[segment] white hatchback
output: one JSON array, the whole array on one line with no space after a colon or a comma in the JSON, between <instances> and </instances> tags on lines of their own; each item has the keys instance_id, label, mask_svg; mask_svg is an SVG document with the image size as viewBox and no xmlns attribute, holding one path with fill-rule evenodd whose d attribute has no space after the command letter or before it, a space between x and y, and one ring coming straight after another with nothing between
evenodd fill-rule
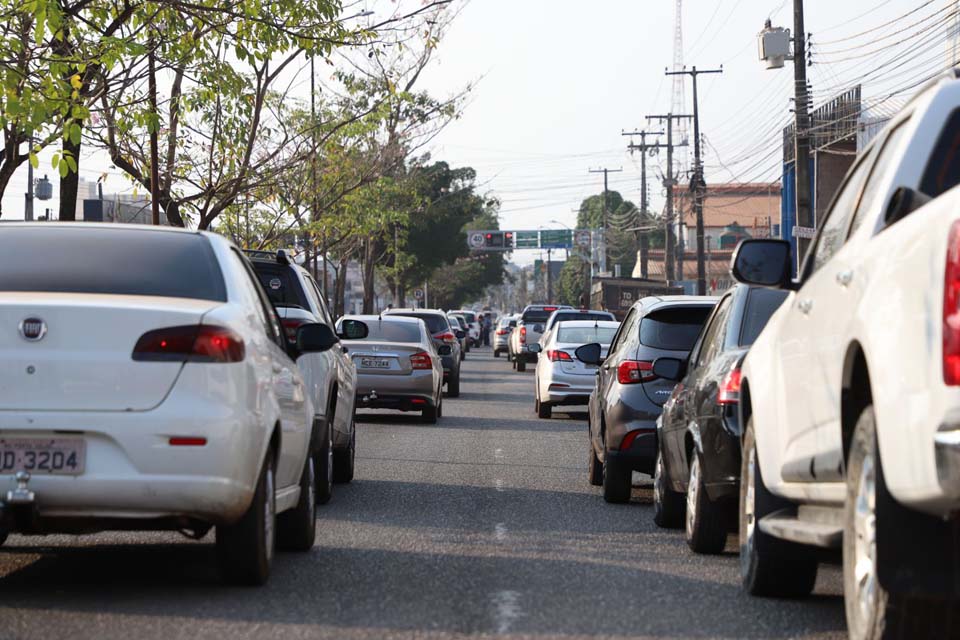
<instances>
[{"instance_id":1,"label":"white hatchback","mask_svg":"<svg viewBox=\"0 0 960 640\"><path fill-rule=\"evenodd\" d=\"M280 322L247 259L227 239L215 234L127 225L4 223L0 238L0 393L0 544L8 534L84 533L110 529L183 531L199 538L214 527L221 573L230 581L259 584L267 580L276 537L281 548L306 551L313 546L315 528L314 471L309 449L313 412L301 375L289 354ZM337 342L329 328L306 324L300 331L300 350L324 350Z\"/></svg>"}]
</instances>

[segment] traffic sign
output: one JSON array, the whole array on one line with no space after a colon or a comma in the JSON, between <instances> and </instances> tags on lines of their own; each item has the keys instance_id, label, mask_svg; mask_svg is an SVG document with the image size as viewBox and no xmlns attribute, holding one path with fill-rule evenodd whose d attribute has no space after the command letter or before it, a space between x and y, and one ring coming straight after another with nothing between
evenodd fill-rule
<instances>
[{"instance_id":1,"label":"traffic sign","mask_svg":"<svg viewBox=\"0 0 960 640\"><path fill-rule=\"evenodd\" d=\"M568 229L561 229L559 230L540 230L540 248L572 248L572 231Z\"/></svg>"},{"instance_id":2,"label":"traffic sign","mask_svg":"<svg viewBox=\"0 0 960 640\"><path fill-rule=\"evenodd\" d=\"M471 248L476 249L480 249L484 247L486 241L484 233L480 231L474 231L469 233L468 238L468 244Z\"/></svg>"},{"instance_id":3,"label":"traffic sign","mask_svg":"<svg viewBox=\"0 0 960 640\"><path fill-rule=\"evenodd\" d=\"M816 233L816 229L812 227L795 226L793 229L793 235L794 237L810 239L815 237Z\"/></svg>"},{"instance_id":4,"label":"traffic sign","mask_svg":"<svg viewBox=\"0 0 960 640\"><path fill-rule=\"evenodd\" d=\"M539 236L538 231L515 231L515 244L516 248L539 248Z\"/></svg>"},{"instance_id":5,"label":"traffic sign","mask_svg":"<svg viewBox=\"0 0 960 640\"><path fill-rule=\"evenodd\" d=\"M414 295L417 300L423 300L424 296L424 292L422 288L418 288L414 290Z\"/></svg>"},{"instance_id":6,"label":"traffic sign","mask_svg":"<svg viewBox=\"0 0 960 640\"><path fill-rule=\"evenodd\" d=\"M587 229L579 229L575 231L575 241L576 245L582 248L589 248L591 245L591 231Z\"/></svg>"}]
</instances>

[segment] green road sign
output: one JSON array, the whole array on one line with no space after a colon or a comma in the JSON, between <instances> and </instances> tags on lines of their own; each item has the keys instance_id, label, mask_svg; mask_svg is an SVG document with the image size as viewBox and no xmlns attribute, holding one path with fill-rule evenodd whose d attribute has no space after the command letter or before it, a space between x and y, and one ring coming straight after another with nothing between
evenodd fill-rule
<instances>
[{"instance_id":1,"label":"green road sign","mask_svg":"<svg viewBox=\"0 0 960 640\"><path fill-rule=\"evenodd\" d=\"M538 248L539 244L538 231L517 231L515 234L515 248Z\"/></svg>"},{"instance_id":2,"label":"green road sign","mask_svg":"<svg viewBox=\"0 0 960 640\"><path fill-rule=\"evenodd\" d=\"M572 247L572 231L568 229L562 229L558 230L540 230L540 248L568 248Z\"/></svg>"}]
</instances>

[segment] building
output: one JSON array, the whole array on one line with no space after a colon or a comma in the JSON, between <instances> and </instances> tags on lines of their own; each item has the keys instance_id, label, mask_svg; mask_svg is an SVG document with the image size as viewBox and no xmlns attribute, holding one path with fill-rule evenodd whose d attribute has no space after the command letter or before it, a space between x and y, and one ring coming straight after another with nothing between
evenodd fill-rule
<instances>
[{"instance_id":1,"label":"building","mask_svg":"<svg viewBox=\"0 0 960 640\"><path fill-rule=\"evenodd\" d=\"M703 205L705 250L732 250L741 239L751 237L768 237L779 235L775 232L779 222L781 191L780 182L768 183L735 183L708 185ZM697 249L697 231L696 216L693 208L692 195L686 187L675 186L674 191L679 214L678 243L682 239L684 250L684 273L689 278L687 254L692 252L695 260Z\"/></svg>"}]
</instances>

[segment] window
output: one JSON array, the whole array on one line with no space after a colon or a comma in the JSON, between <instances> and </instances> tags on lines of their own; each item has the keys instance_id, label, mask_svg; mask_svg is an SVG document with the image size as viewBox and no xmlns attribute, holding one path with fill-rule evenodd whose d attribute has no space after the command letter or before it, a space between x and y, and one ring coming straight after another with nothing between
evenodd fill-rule
<instances>
[{"instance_id":1,"label":"window","mask_svg":"<svg viewBox=\"0 0 960 640\"><path fill-rule=\"evenodd\" d=\"M698 347L698 353L693 361L695 367L699 367L712 360L723 349L726 333L726 326L732 304L732 295L727 295L719 303L708 325L703 329Z\"/></svg>"},{"instance_id":2,"label":"window","mask_svg":"<svg viewBox=\"0 0 960 640\"><path fill-rule=\"evenodd\" d=\"M960 109L956 109L951 114L942 130L925 169L920 185L920 190L931 197L936 197L960 183Z\"/></svg>"},{"instance_id":3,"label":"window","mask_svg":"<svg viewBox=\"0 0 960 640\"><path fill-rule=\"evenodd\" d=\"M617 351L619 351L635 332L639 318L639 312L635 309L631 309L624 321L620 326L619 330L615 335L613 342L609 349L608 359Z\"/></svg>"},{"instance_id":4,"label":"window","mask_svg":"<svg viewBox=\"0 0 960 640\"><path fill-rule=\"evenodd\" d=\"M590 320L611 321L616 320L612 314L605 312L581 312L573 311L571 312L558 313L554 315L551 327L560 322L579 320Z\"/></svg>"},{"instance_id":5,"label":"window","mask_svg":"<svg viewBox=\"0 0 960 640\"><path fill-rule=\"evenodd\" d=\"M9 227L0 232L0 291L108 294L186 298L226 302L226 288L218 262L208 239L198 234L168 231L147 231L124 228L84 228L49 225L42 227Z\"/></svg>"},{"instance_id":6,"label":"window","mask_svg":"<svg viewBox=\"0 0 960 640\"><path fill-rule=\"evenodd\" d=\"M240 263L242 269L247 276L260 304L262 313L261 318L265 324L264 329L267 336L283 349L286 350L286 339L281 328L281 323L275 310L264 289L261 285L257 274L246 258L234 248L231 253Z\"/></svg>"},{"instance_id":7,"label":"window","mask_svg":"<svg viewBox=\"0 0 960 640\"><path fill-rule=\"evenodd\" d=\"M308 302L299 284L293 271L290 267L271 262L256 260L251 263L262 286L265 290L272 304L279 307L308 308Z\"/></svg>"},{"instance_id":8,"label":"window","mask_svg":"<svg viewBox=\"0 0 960 640\"><path fill-rule=\"evenodd\" d=\"M422 343L422 323L417 323L405 321L391 320L389 314L376 320L366 320L369 330L368 336L363 341L385 342Z\"/></svg>"},{"instance_id":9,"label":"window","mask_svg":"<svg viewBox=\"0 0 960 640\"><path fill-rule=\"evenodd\" d=\"M640 343L646 346L668 350L689 351L692 347L712 310L713 306L677 306L654 311L647 315L640 324Z\"/></svg>"},{"instance_id":10,"label":"window","mask_svg":"<svg viewBox=\"0 0 960 640\"><path fill-rule=\"evenodd\" d=\"M813 258L813 271L817 270L831 258L842 246L845 241L847 226L857 204L866 173L871 165L870 158L874 154L870 153L858 162L847 177L833 201L824 223L819 232Z\"/></svg>"},{"instance_id":11,"label":"window","mask_svg":"<svg viewBox=\"0 0 960 640\"><path fill-rule=\"evenodd\" d=\"M616 327L566 327L561 325L558 332L557 343L571 343L581 345L595 342L604 345L609 345L615 336L617 329Z\"/></svg>"},{"instance_id":12,"label":"window","mask_svg":"<svg viewBox=\"0 0 960 640\"><path fill-rule=\"evenodd\" d=\"M523 314L522 321L527 324L536 323L543 323L548 319L552 312L553 311L546 311L542 309L530 309Z\"/></svg>"},{"instance_id":13,"label":"window","mask_svg":"<svg viewBox=\"0 0 960 640\"><path fill-rule=\"evenodd\" d=\"M749 291L739 338L739 346L749 346L753 344L773 314L780 306L786 297L788 292L779 290L756 288Z\"/></svg>"},{"instance_id":14,"label":"window","mask_svg":"<svg viewBox=\"0 0 960 640\"><path fill-rule=\"evenodd\" d=\"M433 334L447 332L450 328L447 319L442 315L434 313L433 314L425 313L409 313L392 313L388 315L417 318L424 321L429 331Z\"/></svg>"},{"instance_id":15,"label":"window","mask_svg":"<svg viewBox=\"0 0 960 640\"><path fill-rule=\"evenodd\" d=\"M877 199L883 195L880 190L884 174L891 163L896 157L896 151L899 143L902 139L906 130L905 126L906 120L897 125L889 134L880 150L863 190L858 207L853 219L848 235L852 235L863 222L865 213L872 211Z\"/></svg>"}]
</instances>

